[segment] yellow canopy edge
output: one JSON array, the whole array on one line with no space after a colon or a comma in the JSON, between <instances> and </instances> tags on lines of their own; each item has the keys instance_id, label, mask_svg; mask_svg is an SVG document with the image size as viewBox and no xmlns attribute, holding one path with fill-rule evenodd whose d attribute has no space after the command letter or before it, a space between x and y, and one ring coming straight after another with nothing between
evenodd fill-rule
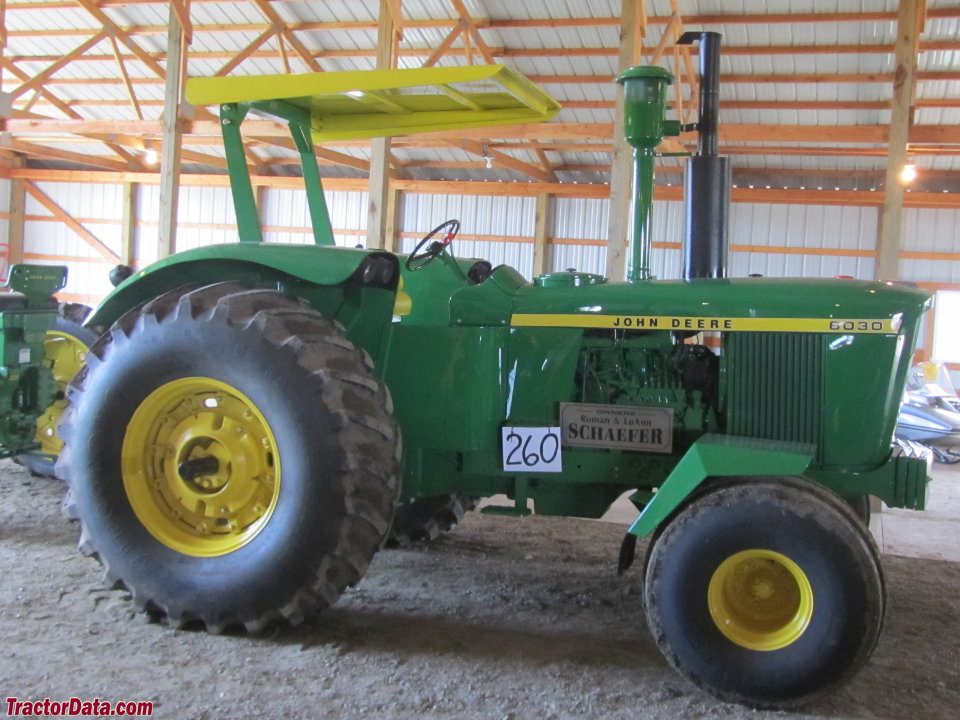
<instances>
[{"instance_id":1,"label":"yellow canopy edge","mask_svg":"<svg viewBox=\"0 0 960 720\"><path fill-rule=\"evenodd\" d=\"M547 121L560 110L559 102L522 75L502 65L479 65L475 66L315 73L304 74L192 78L187 82L186 99L193 105L203 105L278 100L310 112L312 136L315 142L367 138L520 123Z\"/></svg>"}]
</instances>

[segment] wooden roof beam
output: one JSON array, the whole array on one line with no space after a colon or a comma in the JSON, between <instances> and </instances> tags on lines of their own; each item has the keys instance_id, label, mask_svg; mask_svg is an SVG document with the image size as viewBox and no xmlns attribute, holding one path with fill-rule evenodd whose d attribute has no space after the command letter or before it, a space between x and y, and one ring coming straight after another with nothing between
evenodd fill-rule
<instances>
[{"instance_id":1,"label":"wooden roof beam","mask_svg":"<svg viewBox=\"0 0 960 720\"><path fill-rule=\"evenodd\" d=\"M450 145L460 148L480 157L491 157L498 166L513 170L543 182L549 182L550 173L535 165L520 160L500 151L490 148L487 144L477 141L463 139L459 141L450 140Z\"/></svg>"},{"instance_id":2,"label":"wooden roof beam","mask_svg":"<svg viewBox=\"0 0 960 720\"><path fill-rule=\"evenodd\" d=\"M214 77L221 77L226 76L252 54L276 33L275 29L270 27L238 52L232 56L230 60L215 73Z\"/></svg>"},{"instance_id":3,"label":"wooden roof beam","mask_svg":"<svg viewBox=\"0 0 960 720\"><path fill-rule=\"evenodd\" d=\"M114 23L100 8L93 0L73 0L80 5L99 22L104 31L117 38L126 46L149 68L160 78L165 78L166 74L163 68L132 40L128 33Z\"/></svg>"},{"instance_id":4,"label":"wooden roof beam","mask_svg":"<svg viewBox=\"0 0 960 720\"><path fill-rule=\"evenodd\" d=\"M494 64L496 62L490 49L480 35L477 22L470 14L461 0L450 0L451 3L460 19L466 23L467 32L464 36L464 39L473 38L477 51L488 64ZM464 44L467 49L468 64L472 64L472 53L469 48L468 44Z\"/></svg>"},{"instance_id":5,"label":"wooden roof beam","mask_svg":"<svg viewBox=\"0 0 960 720\"><path fill-rule=\"evenodd\" d=\"M860 12L812 13L751 13L711 15L691 15L686 18L687 24L723 25L728 24L774 24L896 22L897 13L892 11L865 11ZM620 25L620 17L591 17L570 18L492 19L480 19L476 21L478 27L494 29L504 28L614 27ZM291 31L344 30L372 31L376 29L377 21L340 21L336 22L306 22L289 24ZM194 31L208 33L245 31L262 32L267 26L262 23L218 23L193 26ZM7 10L16 11L69 9L75 7L74 0L59 2L44 0L36 2L7 2ZM450 28L457 22L455 18L409 18L404 21L404 28ZM128 35L156 35L166 33L167 25L145 25L141 26L126 26L122 28ZM951 19L960 17L960 7L930 8L926 17ZM99 7L106 8L156 4L156 0L137 0L133 1L101 0ZM60 36L89 34L89 29L63 29L51 31ZM647 16L647 25L667 25L671 16ZM13 31L8 31L9 37L34 36L42 33L35 31ZM190 0L194 3L219 3L223 0Z\"/></svg>"},{"instance_id":6,"label":"wooden roof beam","mask_svg":"<svg viewBox=\"0 0 960 720\"><path fill-rule=\"evenodd\" d=\"M282 19L271 6L268 0L252 0L264 15L270 21L272 29L279 34L283 36L300 57L303 62L312 70L316 72L322 72L324 69L317 62L312 55L295 36L293 31Z\"/></svg>"},{"instance_id":7,"label":"wooden roof beam","mask_svg":"<svg viewBox=\"0 0 960 720\"><path fill-rule=\"evenodd\" d=\"M72 152L34 143L13 139L3 147L21 154L36 157L71 162L83 165L98 167L108 170L122 172L131 170L127 163L96 155Z\"/></svg>"},{"instance_id":8,"label":"wooden roof beam","mask_svg":"<svg viewBox=\"0 0 960 720\"><path fill-rule=\"evenodd\" d=\"M115 60L119 69L132 107L138 119L143 120L144 117L133 87L123 59L120 54L118 46L115 38L112 35L109 39L111 44Z\"/></svg>"},{"instance_id":9,"label":"wooden roof beam","mask_svg":"<svg viewBox=\"0 0 960 720\"><path fill-rule=\"evenodd\" d=\"M68 214L65 210L58 205L48 196L39 189L33 182L28 181L24 183L24 190L45 208L56 218L62 222L103 257L108 261L120 262L120 257L99 239Z\"/></svg>"},{"instance_id":10,"label":"wooden roof beam","mask_svg":"<svg viewBox=\"0 0 960 720\"><path fill-rule=\"evenodd\" d=\"M800 101L759 100L755 101L720 101L720 110L766 109L775 110L890 110L891 101ZM63 103L69 107L123 107L129 105L127 100L72 99ZM563 109L614 109L614 101L600 100L569 100L563 102ZM917 98L915 102L916 107L960 107L960 98ZM163 100L139 100L140 107L163 107ZM49 104L41 95L35 104L40 105Z\"/></svg>"},{"instance_id":11,"label":"wooden roof beam","mask_svg":"<svg viewBox=\"0 0 960 720\"><path fill-rule=\"evenodd\" d=\"M738 56L876 54L884 55L893 53L894 45L877 44L750 46L724 46L723 51L724 56ZM489 47L494 58L587 57L616 57L619 53L615 47L595 47L567 48L561 47L519 48ZM376 48L330 49L318 50L311 53L315 59L338 58L376 57ZM919 52L960 51L960 40L922 41L919 47ZM191 53L191 57L203 60L231 59L236 53L226 50ZM55 62L60 55L46 55L21 55L10 58L13 62ZM404 57L422 57L436 51L431 48L406 47L398 50L398 55ZM251 53L249 57L260 59L283 59L287 52L279 49L275 51L261 50ZM110 55L86 53L72 62L104 62L110 59ZM456 34L464 27L459 23L450 30ZM147 53L154 59L163 59L162 53ZM687 46L689 53L697 54L697 47ZM136 59L135 55L129 54L122 57L128 61ZM272 34L273 28L268 28L263 32Z\"/></svg>"},{"instance_id":12,"label":"wooden roof beam","mask_svg":"<svg viewBox=\"0 0 960 720\"><path fill-rule=\"evenodd\" d=\"M15 99L27 92L40 87L54 74L66 65L89 49L97 44L108 35L104 30L93 35L89 39L66 54L12 91L10 95Z\"/></svg>"},{"instance_id":13,"label":"wooden roof beam","mask_svg":"<svg viewBox=\"0 0 960 720\"><path fill-rule=\"evenodd\" d=\"M72 109L63 101L51 92L44 84L36 89L41 95L49 100L52 105L62 112L69 118L74 120L81 119L84 117ZM22 81L27 81L28 75L15 66L6 58L0 55L0 68L5 69Z\"/></svg>"},{"instance_id":14,"label":"wooden roof beam","mask_svg":"<svg viewBox=\"0 0 960 720\"><path fill-rule=\"evenodd\" d=\"M735 74L721 75L720 80L721 84L776 84L780 85L797 83L818 84L893 83L893 73L771 74L766 74ZM527 78L536 83L545 85L556 84L589 84L599 86L609 85L614 79L614 75L531 75ZM100 77L60 78L53 77L46 82L45 86L67 86L120 85L124 82L119 78ZM960 81L960 71L921 71L916 74L917 81ZM141 78L131 77L131 82L135 85L162 85L164 80L157 78ZM9 60L5 60L6 66L15 67Z\"/></svg>"}]
</instances>

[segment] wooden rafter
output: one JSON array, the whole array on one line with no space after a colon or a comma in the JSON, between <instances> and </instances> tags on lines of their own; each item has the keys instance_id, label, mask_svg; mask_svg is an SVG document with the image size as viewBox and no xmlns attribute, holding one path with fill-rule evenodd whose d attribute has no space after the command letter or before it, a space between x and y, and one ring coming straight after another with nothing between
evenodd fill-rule
<instances>
[{"instance_id":1,"label":"wooden rafter","mask_svg":"<svg viewBox=\"0 0 960 720\"><path fill-rule=\"evenodd\" d=\"M90 166L99 167L107 170L123 172L130 169L127 163L100 156L66 151L45 145L17 140L10 140L6 148L25 155L42 158L67 161Z\"/></svg>"},{"instance_id":2,"label":"wooden rafter","mask_svg":"<svg viewBox=\"0 0 960 720\"><path fill-rule=\"evenodd\" d=\"M767 13L732 13L717 15L687 15L687 24L716 26L754 24L778 24L896 22L896 11L867 11L849 12ZM550 17L523 19L477 19L477 27L493 29L596 27L615 27L620 25L620 17L587 16L563 18ZM329 22L305 22L288 24L292 31L354 30L359 31L376 31L377 21L333 21ZM194 31L205 33L262 32L267 26L262 23L217 23L193 26ZM8 37L51 36L67 37L87 35L89 31L75 28L64 28L50 31L20 30L8 31ZM8 6L9 10L52 10L75 7L75 2L68 0L57 2L39 0L35 2L18 2ZM455 24L456 19L434 18L411 19L404 20L404 28L448 28ZM122 27L128 35L156 35L166 32L166 24ZM927 17L933 19L960 19L960 7L945 7L928 9ZM667 25L671 16L647 16L647 25ZM220 3L224 0L192 0L193 4Z\"/></svg>"},{"instance_id":3,"label":"wooden rafter","mask_svg":"<svg viewBox=\"0 0 960 720\"><path fill-rule=\"evenodd\" d=\"M461 0L450 0L451 3L458 16L466 25L466 31L464 38L472 38L478 52L487 64L494 64L495 60L493 54L481 36L478 29L478 22L474 20ZM467 51L468 61L472 62L472 54L468 46Z\"/></svg>"},{"instance_id":4,"label":"wooden rafter","mask_svg":"<svg viewBox=\"0 0 960 720\"><path fill-rule=\"evenodd\" d=\"M460 140L459 142L451 141L451 145L461 148L472 154L482 157L492 157L495 164L518 172L543 182L549 182L551 173L536 165L522 161L498 150L490 148L488 144L473 140Z\"/></svg>"},{"instance_id":5,"label":"wooden rafter","mask_svg":"<svg viewBox=\"0 0 960 720\"><path fill-rule=\"evenodd\" d=\"M170 0L170 6L176 17L183 33L185 42L188 46L192 44L193 34L193 28L190 16L190 9L189 11L190 0Z\"/></svg>"},{"instance_id":6,"label":"wooden rafter","mask_svg":"<svg viewBox=\"0 0 960 720\"><path fill-rule=\"evenodd\" d=\"M424 68L434 66L449 50L457 39L466 29L466 23L461 19L450 31L441 43L422 64Z\"/></svg>"},{"instance_id":7,"label":"wooden rafter","mask_svg":"<svg viewBox=\"0 0 960 720\"><path fill-rule=\"evenodd\" d=\"M290 63L283 37L281 34L277 34L276 37L279 54L283 65L284 71L287 74L291 74L292 72Z\"/></svg>"},{"instance_id":8,"label":"wooden rafter","mask_svg":"<svg viewBox=\"0 0 960 720\"><path fill-rule=\"evenodd\" d=\"M41 86L54 74L61 69L75 58L81 55L87 50L96 45L108 35L105 31L97 33L49 66L19 86L10 93L14 99L19 97L25 93Z\"/></svg>"},{"instance_id":9,"label":"wooden rafter","mask_svg":"<svg viewBox=\"0 0 960 720\"><path fill-rule=\"evenodd\" d=\"M264 15L269 20L274 31L282 35L309 68L317 72L322 72L323 68L317 62L312 55L295 36L294 32L288 25L276 12L271 6L268 0L252 0Z\"/></svg>"},{"instance_id":10,"label":"wooden rafter","mask_svg":"<svg viewBox=\"0 0 960 720\"><path fill-rule=\"evenodd\" d=\"M893 73L838 73L828 74L806 73L736 73L719 76L721 85L732 84L767 84L786 85L798 83L805 84L887 84L893 81ZM613 75L593 75L546 74L542 75L529 75L528 79L536 83L545 85L562 84L606 86L615 79ZM60 78L49 79L45 86L73 86L120 85L124 82L119 78L104 77ZM953 82L960 81L960 71L918 71L916 80L926 82ZM131 77L131 82L136 85L163 85L163 80L156 78L147 78ZM14 66L8 58L6 61L9 66Z\"/></svg>"},{"instance_id":11,"label":"wooden rafter","mask_svg":"<svg viewBox=\"0 0 960 720\"><path fill-rule=\"evenodd\" d=\"M890 100L871 101L789 101L771 99L747 101L720 101L720 110L768 109L773 110L888 110L891 106ZM94 100L72 99L63 103L69 107L122 107L130 105L128 100ZM568 100L563 103L564 109L614 109L615 102L606 100ZM960 108L960 98L916 98L915 107L938 108ZM162 107L163 100L139 100L140 107ZM43 99L42 92L40 97L35 103L39 105L50 104Z\"/></svg>"},{"instance_id":12,"label":"wooden rafter","mask_svg":"<svg viewBox=\"0 0 960 720\"><path fill-rule=\"evenodd\" d=\"M44 193L32 182L27 181L24 185L25 191L45 208L56 218L62 222L106 259L115 262L120 262L120 257L97 237L78 222Z\"/></svg>"},{"instance_id":13,"label":"wooden rafter","mask_svg":"<svg viewBox=\"0 0 960 720\"><path fill-rule=\"evenodd\" d=\"M820 55L834 56L844 54L881 55L894 53L893 44L864 44L818 45L806 44L802 45L761 45L741 46L725 45L722 52L726 56ZM494 58L585 57L616 57L618 53L615 47L588 47L572 48L547 46L530 48L489 47ZM314 51L312 55L317 59L330 58L370 58L376 55L376 47L352 49L326 49ZM922 41L919 46L919 52L960 52L960 41L954 40ZM229 59L236 54L227 50L192 52L191 57L212 61ZM54 62L61 56L48 54L15 57L15 62ZM431 48L408 47L397 50L401 57L422 57L431 52ZM74 63L110 61L111 55L86 53L82 56L74 59ZM271 60L281 59L279 51L260 50L251 54L251 58ZM163 59L162 53L150 52L149 56L158 61ZM136 56L131 53L123 56L125 61L136 60ZM459 22L453 22L451 31L461 27ZM690 48L690 55L696 54L697 48ZM268 26L265 31L273 30Z\"/></svg>"},{"instance_id":14,"label":"wooden rafter","mask_svg":"<svg viewBox=\"0 0 960 720\"><path fill-rule=\"evenodd\" d=\"M165 78L165 73L163 68L135 43L127 32L118 26L105 14L93 0L73 0L96 19L100 24L104 31L115 37L129 49L149 68L160 78Z\"/></svg>"},{"instance_id":15,"label":"wooden rafter","mask_svg":"<svg viewBox=\"0 0 960 720\"><path fill-rule=\"evenodd\" d=\"M220 77L227 75L249 57L260 47L270 39L277 31L273 28L269 28L252 41L237 53L223 66L214 75Z\"/></svg>"},{"instance_id":16,"label":"wooden rafter","mask_svg":"<svg viewBox=\"0 0 960 720\"><path fill-rule=\"evenodd\" d=\"M120 54L116 39L112 35L109 39L117 65L119 69L132 107L138 119L143 120L144 118L142 111L132 84L123 59Z\"/></svg>"},{"instance_id":17,"label":"wooden rafter","mask_svg":"<svg viewBox=\"0 0 960 720\"><path fill-rule=\"evenodd\" d=\"M720 139L726 142L785 142L808 143L817 147L823 143L886 144L889 130L887 125L776 125L757 123L728 123L720 127ZM150 135L159 133L159 122L154 120L128 120L124 121L90 120L25 119L14 118L3 121L2 127L14 133L71 133L81 135L116 133ZM550 122L538 124L497 126L496 137L503 139L540 140L545 142L569 140L609 141L613 136L613 124L607 123ZM909 141L911 145L960 145L960 126L915 125L911 130ZM400 144L418 145L433 139L459 139L464 137L489 138L489 132L478 131L449 130L398 138ZM252 119L245 122L245 131L252 136L267 137L286 137L288 133L283 124L267 120ZM185 123L185 135L219 136L219 122L214 119L199 119ZM329 147L366 146L366 141L347 141L328 142ZM681 135L682 140L695 140L693 133Z\"/></svg>"}]
</instances>

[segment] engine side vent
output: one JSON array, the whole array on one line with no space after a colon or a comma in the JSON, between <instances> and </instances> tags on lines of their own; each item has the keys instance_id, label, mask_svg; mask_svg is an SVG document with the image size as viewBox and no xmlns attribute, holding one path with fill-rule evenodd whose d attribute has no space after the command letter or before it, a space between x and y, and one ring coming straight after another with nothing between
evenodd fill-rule
<instances>
[{"instance_id":1,"label":"engine side vent","mask_svg":"<svg viewBox=\"0 0 960 720\"><path fill-rule=\"evenodd\" d=\"M726 432L735 435L817 444L819 454L822 449L823 342L821 335L796 333L728 333L724 340Z\"/></svg>"}]
</instances>

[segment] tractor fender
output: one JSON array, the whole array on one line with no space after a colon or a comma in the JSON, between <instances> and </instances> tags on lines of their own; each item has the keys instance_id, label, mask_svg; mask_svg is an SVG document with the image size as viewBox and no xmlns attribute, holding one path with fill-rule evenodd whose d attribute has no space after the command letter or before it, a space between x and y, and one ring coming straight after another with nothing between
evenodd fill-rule
<instances>
[{"instance_id":1,"label":"tractor fender","mask_svg":"<svg viewBox=\"0 0 960 720\"><path fill-rule=\"evenodd\" d=\"M816 455L816 447L810 444L717 434L704 434L692 445L673 469L657 492L628 530L629 535L648 536L680 506L707 477L791 475L802 475Z\"/></svg>"},{"instance_id":2,"label":"tractor fender","mask_svg":"<svg viewBox=\"0 0 960 720\"><path fill-rule=\"evenodd\" d=\"M185 251L160 260L133 274L109 294L84 324L91 326L108 326L126 312L148 300L174 288L188 284L209 284L226 281L236 281L258 286L336 287L351 284L382 289L395 294L399 277L399 265L395 255L381 251L312 245L240 244L207 246Z\"/></svg>"}]
</instances>

